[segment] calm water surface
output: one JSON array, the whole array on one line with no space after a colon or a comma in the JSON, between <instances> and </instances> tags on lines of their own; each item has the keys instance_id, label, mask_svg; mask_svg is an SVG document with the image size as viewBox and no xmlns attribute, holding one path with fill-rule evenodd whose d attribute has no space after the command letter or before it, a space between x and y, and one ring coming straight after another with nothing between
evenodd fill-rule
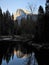
<instances>
[{"instance_id":1,"label":"calm water surface","mask_svg":"<svg viewBox=\"0 0 49 65\"><path fill-rule=\"evenodd\" d=\"M5 45L0 44L0 65L38 65L37 59L35 58L35 54L31 48L32 47L24 44L3 44Z\"/></svg>"}]
</instances>

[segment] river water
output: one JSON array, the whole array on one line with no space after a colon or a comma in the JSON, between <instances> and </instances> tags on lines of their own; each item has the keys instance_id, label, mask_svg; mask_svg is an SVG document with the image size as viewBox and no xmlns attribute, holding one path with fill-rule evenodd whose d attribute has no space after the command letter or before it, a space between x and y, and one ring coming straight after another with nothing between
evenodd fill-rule
<instances>
[{"instance_id":1,"label":"river water","mask_svg":"<svg viewBox=\"0 0 49 65\"><path fill-rule=\"evenodd\" d=\"M33 47L26 44L21 44L17 43L15 44L0 44L0 65L38 65L38 62L35 56L35 54L32 48Z\"/></svg>"}]
</instances>

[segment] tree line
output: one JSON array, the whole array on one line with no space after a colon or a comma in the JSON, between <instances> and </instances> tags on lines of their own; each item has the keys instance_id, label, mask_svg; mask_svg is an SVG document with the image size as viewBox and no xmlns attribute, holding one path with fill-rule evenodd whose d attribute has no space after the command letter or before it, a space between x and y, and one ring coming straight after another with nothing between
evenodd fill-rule
<instances>
[{"instance_id":1,"label":"tree line","mask_svg":"<svg viewBox=\"0 0 49 65\"><path fill-rule=\"evenodd\" d=\"M13 13L11 16L10 13L7 9L7 11L2 13L2 9L0 7L0 35L11 35L15 33L14 30L15 30L15 26L13 25L15 25ZM16 23L17 25L17 22Z\"/></svg>"},{"instance_id":2,"label":"tree line","mask_svg":"<svg viewBox=\"0 0 49 65\"><path fill-rule=\"evenodd\" d=\"M45 11L44 11L42 6L40 6L38 10L38 16L36 28L36 32L35 37L36 41L41 42L49 42L49 11L48 13L49 8L47 11L45 7Z\"/></svg>"},{"instance_id":3,"label":"tree line","mask_svg":"<svg viewBox=\"0 0 49 65\"><path fill-rule=\"evenodd\" d=\"M32 17L31 15L29 19L28 15L27 18L28 19L22 18L19 26L18 21L19 20L15 20L14 22L14 15L12 14L11 16L10 13L7 9L7 11L2 13L2 9L0 7L0 35L14 35L12 34L17 35L26 34L30 34L34 33L33 29L34 30L33 26L34 28L35 24L32 19Z\"/></svg>"},{"instance_id":4,"label":"tree line","mask_svg":"<svg viewBox=\"0 0 49 65\"><path fill-rule=\"evenodd\" d=\"M18 24L18 20L15 20L14 22L14 18L13 13L11 16L10 13L7 9L7 11L2 13L2 9L0 7L0 35L15 35L28 34L34 35L34 41L43 42L44 41L45 42L49 42L49 13L48 15L46 10L45 13L42 6L39 6L38 11L37 17L37 21L35 23L34 20L32 18L33 13L30 17L28 16L27 15L27 19L23 18L21 20L20 27Z\"/></svg>"}]
</instances>

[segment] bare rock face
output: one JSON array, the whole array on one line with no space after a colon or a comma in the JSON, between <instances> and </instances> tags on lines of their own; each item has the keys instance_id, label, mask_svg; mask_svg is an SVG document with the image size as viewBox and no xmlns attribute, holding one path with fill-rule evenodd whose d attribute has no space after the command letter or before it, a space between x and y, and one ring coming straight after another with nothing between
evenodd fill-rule
<instances>
[{"instance_id":1,"label":"bare rock face","mask_svg":"<svg viewBox=\"0 0 49 65\"><path fill-rule=\"evenodd\" d=\"M30 12L26 10L22 9L17 9L17 10L14 14L14 20L15 20L19 17L20 18L26 17L27 14L30 14ZM20 17L20 16L21 16L22 17Z\"/></svg>"},{"instance_id":2,"label":"bare rock face","mask_svg":"<svg viewBox=\"0 0 49 65\"><path fill-rule=\"evenodd\" d=\"M18 20L18 21L19 26L22 18L23 18L27 19L27 15L30 14L32 14L27 10L21 9L17 9L17 10L14 14L14 20Z\"/></svg>"}]
</instances>

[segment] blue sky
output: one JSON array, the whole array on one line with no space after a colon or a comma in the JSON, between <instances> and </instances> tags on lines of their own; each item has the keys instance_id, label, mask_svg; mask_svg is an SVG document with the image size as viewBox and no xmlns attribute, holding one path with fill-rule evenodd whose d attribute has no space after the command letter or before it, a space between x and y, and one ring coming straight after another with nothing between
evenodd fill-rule
<instances>
[{"instance_id":1,"label":"blue sky","mask_svg":"<svg viewBox=\"0 0 49 65\"><path fill-rule=\"evenodd\" d=\"M20 8L29 10L28 5L28 3L33 4L31 5L35 6L36 11L35 9L34 13L38 13L37 12L39 5L40 5L44 6L42 7L45 8L45 4L46 0L0 0L0 6L2 9L2 11L6 12L7 8L8 9L10 13L14 13L17 9L21 9Z\"/></svg>"}]
</instances>

